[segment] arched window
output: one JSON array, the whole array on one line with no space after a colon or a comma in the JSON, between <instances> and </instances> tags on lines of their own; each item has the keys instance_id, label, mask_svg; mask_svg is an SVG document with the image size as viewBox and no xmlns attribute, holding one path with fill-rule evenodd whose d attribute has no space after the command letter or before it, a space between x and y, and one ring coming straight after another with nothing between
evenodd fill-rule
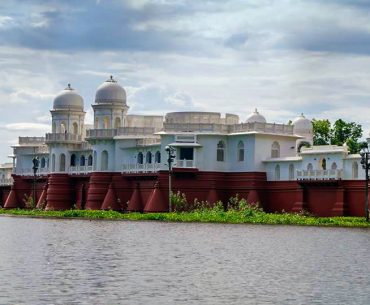
<instances>
[{"instance_id":1,"label":"arched window","mask_svg":"<svg viewBox=\"0 0 370 305\"><path fill-rule=\"evenodd\" d=\"M108 169L108 153L105 149L103 152L102 150L101 159L101 170L103 171L107 171Z\"/></svg>"},{"instance_id":2,"label":"arched window","mask_svg":"<svg viewBox=\"0 0 370 305\"><path fill-rule=\"evenodd\" d=\"M275 167L275 180L278 181L280 180L280 167L281 166L277 165Z\"/></svg>"},{"instance_id":3,"label":"arched window","mask_svg":"<svg viewBox=\"0 0 370 305\"><path fill-rule=\"evenodd\" d=\"M55 160L56 162L55 158L55 154L52 154L52 172L55 172L55 162L56 164Z\"/></svg>"},{"instance_id":4,"label":"arched window","mask_svg":"<svg viewBox=\"0 0 370 305\"><path fill-rule=\"evenodd\" d=\"M75 121L72 126L73 126L73 134L77 135L78 133L78 125Z\"/></svg>"},{"instance_id":5,"label":"arched window","mask_svg":"<svg viewBox=\"0 0 370 305\"><path fill-rule=\"evenodd\" d=\"M99 119L97 116L95 119L95 129L98 129L99 127Z\"/></svg>"},{"instance_id":6,"label":"arched window","mask_svg":"<svg viewBox=\"0 0 370 305\"><path fill-rule=\"evenodd\" d=\"M60 133L66 133L67 131L65 122L62 122L60 125Z\"/></svg>"},{"instance_id":7,"label":"arched window","mask_svg":"<svg viewBox=\"0 0 370 305\"><path fill-rule=\"evenodd\" d=\"M52 133L56 133L56 124L54 121L52 124Z\"/></svg>"},{"instance_id":8,"label":"arched window","mask_svg":"<svg viewBox=\"0 0 370 305\"><path fill-rule=\"evenodd\" d=\"M237 158L239 162L243 162L244 160L244 145L243 141L239 141L238 145L237 149L238 147L238 154Z\"/></svg>"},{"instance_id":9,"label":"arched window","mask_svg":"<svg viewBox=\"0 0 370 305\"><path fill-rule=\"evenodd\" d=\"M66 168L65 165L66 157L65 159L65 154L61 154L60 157L59 171L61 172L65 172Z\"/></svg>"},{"instance_id":10,"label":"arched window","mask_svg":"<svg viewBox=\"0 0 370 305\"><path fill-rule=\"evenodd\" d=\"M279 158L280 156L280 146L278 142L277 141L273 142L273 143L271 147L271 158Z\"/></svg>"},{"instance_id":11,"label":"arched window","mask_svg":"<svg viewBox=\"0 0 370 305\"><path fill-rule=\"evenodd\" d=\"M152 154L149 150L146 154L146 163L150 163L148 164L152 163Z\"/></svg>"},{"instance_id":12,"label":"arched window","mask_svg":"<svg viewBox=\"0 0 370 305\"><path fill-rule=\"evenodd\" d=\"M80 166L85 166L85 157L86 156L82 155L80 157Z\"/></svg>"},{"instance_id":13,"label":"arched window","mask_svg":"<svg viewBox=\"0 0 370 305\"><path fill-rule=\"evenodd\" d=\"M141 152L139 152L137 156L137 163L139 164L143 164L143 153Z\"/></svg>"},{"instance_id":14,"label":"arched window","mask_svg":"<svg viewBox=\"0 0 370 305\"><path fill-rule=\"evenodd\" d=\"M326 160L324 157L321 162L321 168L324 170L326 170Z\"/></svg>"},{"instance_id":15,"label":"arched window","mask_svg":"<svg viewBox=\"0 0 370 305\"><path fill-rule=\"evenodd\" d=\"M93 170L96 170L97 168L97 153L95 150L93 153L94 157L93 158Z\"/></svg>"},{"instance_id":16,"label":"arched window","mask_svg":"<svg viewBox=\"0 0 370 305\"><path fill-rule=\"evenodd\" d=\"M290 164L289 167L289 180L294 180L294 164Z\"/></svg>"},{"instance_id":17,"label":"arched window","mask_svg":"<svg viewBox=\"0 0 370 305\"><path fill-rule=\"evenodd\" d=\"M73 154L71 156L70 162L70 166L74 166L72 167L76 166L76 156L77 155Z\"/></svg>"},{"instance_id":18,"label":"arched window","mask_svg":"<svg viewBox=\"0 0 370 305\"><path fill-rule=\"evenodd\" d=\"M158 150L155 154L155 163L161 163L161 155L159 151Z\"/></svg>"},{"instance_id":19,"label":"arched window","mask_svg":"<svg viewBox=\"0 0 370 305\"><path fill-rule=\"evenodd\" d=\"M337 165L336 162L333 162L331 166L332 171L333 170L336 170L337 169Z\"/></svg>"},{"instance_id":20,"label":"arched window","mask_svg":"<svg viewBox=\"0 0 370 305\"><path fill-rule=\"evenodd\" d=\"M104 125L103 129L104 128L105 129L109 129L110 128L109 124L110 126L109 121L109 117L104 117L103 123Z\"/></svg>"},{"instance_id":21,"label":"arched window","mask_svg":"<svg viewBox=\"0 0 370 305\"><path fill-rule=\"evenodd\" d=\"M358 164L355 160L352 164L352 178L354 179L358 179Z\"/></svg>"},{"instance_id":22,"label":"arched window","mask_svg":"<svg viewBox=\"0 0 370 305\"><path fill-rule=\"evenodd\" d=\"M225 145L223 141L219 141L217 145L217 158L216 160L220 162L223 162L225 159Z\"/></svg>"},{"instance_id":23,"label":"arched window","mask_svg":"<svg viewBox=\"0 0 370 305\"><path fill-rule=\"evenodd\" d=\"M118 117L115 118L114 128L118 128L121 127L121 119Z\"/></svg>"},{"instance_id":24,"label":"arched window","mask_svg":"<svg viewBox=\"0 0 370 305\"><path fill-rule=\"evenodd\" d=\"M309 171L313 171L313 166L310 162L307 166L307 170Z\"/></svg>"},{"instance_id":25,"label":"arched window","mask_svg":"<svg viewBox=\"0 0 370 305\"><path fill-rule=\"evenodd\" d=\"M41 168L45 168L46 164L46 161L44 157L41 158L40 166Z\"/></svg>"},{"instance_id":26,"label":"arched window","mask_svg":"<svg viewBox=\"0 0 370 305\"><path fill-rule=\"evenodd\" d=\"M88 166L92 166L93 164L93 159L92 155L89 155L88 160Z\"/></svg>"}]
</instances>

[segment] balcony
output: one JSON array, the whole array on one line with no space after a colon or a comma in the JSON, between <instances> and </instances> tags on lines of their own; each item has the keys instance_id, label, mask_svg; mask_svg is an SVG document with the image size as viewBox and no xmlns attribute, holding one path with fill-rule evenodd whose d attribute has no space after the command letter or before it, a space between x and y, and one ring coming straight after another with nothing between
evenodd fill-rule
<instances>
[{"instance_id":1,"label":"balcony","mask_svg":"<svg viewBox=\"0 0 370 305\"><path fill-rule=\"evenodd\" d=\"M93 170L93 166L72 166L74 167L70 167L69 172L71 175L75 175L86 174L91 173Z\"/></svg>"},{"instance_id":2,"label":"balcony","mask_svg":"<svg viewBox=\"0 0 370 305\"><path fill-rule=\"evenodd\" d=\"M80 143L82 140L82 136L80 135L69 133L47 133L46 136L46 143L51 143L55 142L60 143Z\"/></svg>"},{"instance_id":3,"label":"balcony","mask_svg":"<svg viewBox=\"0 0 370 305\"><path fill-rule=\"evenodd\" d=\"M148 173L157 172L160 170L161 166L161 164L159 163L152 163L140 164L136 163L134 164L130 163L132 164L123 164L122 167L122 173Z\"/></svg>"},{"instance_id":4,"label":"balcony","mask_svg":"<svg viewBox=\"0 0 370 305\"><path fill-rule=\"evenodd\" d=\"M13 171L14 174L24 176L33 176L34 174L32 168L14 168ZM36 174L38 176L45 176L49 174L49 168L47 167L43 168L39 168Z\"/></svg>"},{"instance_id":5,"label":"balcony","mask_svg":"<svg viewBox=\"0 0 370 305\"><path fill-rule=\"evenodd\" d=\"M29 146L36 145L41 145L45 143L45 137L19 137L18 140L18 144L22 146L25 145L31 145Z\"/></svg>"},{"instance_id":6,"label":"balcony","mask_svg":"<svg viewBox=\"0 0 370 305\"><path fill-rule=\"evenodd\" d=\"M329 169L331 170L298 170L297 173L297 180L341 180L343 175L343 170L333 170Z\"/></svg>"},{"instance_id":7,"label":"balcony","mask_svg":"<svg viewBox=\"0 0 370 305\"><path fill-rule=\"evenodd\" d=\"M89 139L113 139L117 134L117 129L90 129L86 131L86 138Z\"/></svg>"},{"instance_id":8,"label":"balcony","mask_svg":"<svg viewBox=\"0 0 370 305\"><path fill-rule=\"evenodd\" d=\"M9 179L3 178L5 179L0 179L0 186L11 186L13 183L13 179L11 178L7 178Z\"/></svg>"},{"instance_id":9,"label":"balcony","mask_svg":"<svg viewBox=\"0 0 370 305\"><path fill-rule=\"evenodd\" d=\"M293 135L293 126L281 124L269 123L261 123L256 122L252 123L245 123L229 125L230 124L202 123L183 123L179 124L175 123L164 123L164 132L189 132L222 133L227 134L231 133L250 132L257 132L277 134L284 134Z\"/></svg>"},{"instance_id":10,"label":"balcony","mask_svg":"<svg viewBox=\"0 0 370 305\"><path fill-rule=\"evenodd\" d=\"M188 160L184 159L182 160L176 160L175 164L172 166L175 168L195 168L195 165L194 160Z\"/></svg>"}]
</instances>

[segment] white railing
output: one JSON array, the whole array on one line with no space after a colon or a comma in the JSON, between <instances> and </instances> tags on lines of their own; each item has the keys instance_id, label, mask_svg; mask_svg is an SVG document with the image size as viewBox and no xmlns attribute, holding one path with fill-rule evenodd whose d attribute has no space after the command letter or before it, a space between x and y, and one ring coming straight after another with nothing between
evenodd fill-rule
<instances>
[{"instance_id":1,"label":"white railing","mask_svg":"<svg viewBox=\"0 0 370 305\"><path fill-rule=\"evenodd\" d=\"M117 133L119 135L151 135L155 133L156 131L156 129L152 127L119 127Z\"/></svg>"},{"instance_id":2,"label":"white railing","mask_svg":"<svg viewBox=\"0 0 370 305\"><path fill-rule=\"evenodd\" d=\"M181 168L195 168L194 160L188 160L184 159L182 160L176 160L175 165L174 163L174 167Z\"/></svg>"},{"instance_id":3,"label":"white railing","mask_svg":"<svg viewBox=\"0 0 370 305\"><path fill-rule=\"evenodd\" d=\"M112 138L117 135L117 129L90 129L86 131L86 137L89 138Z\"/></svg>"},{"instance_id":4,"label":"white railing","mask_svg":"<svg viewBox=\"0 0 370 305\"><path fill-rule=\"evenodd\" d=\"M140 164L134 163L136 164L129 163L131 164L123 164L122 167L122 173L141 173L152 172L156 172L160 170L161 164L159 163L150 163Z\"/></svg>"},{"instance_id":5,"label":"white railing","mask_svg":"<svg viewBox=\"0 0 370 305\"><path fill-rule=\"evenodd\" d=\"M335 170L329 169L331 170L298 170L297 173L297 179L300 180L338 180L342 179L343 174L343 170Z\"/></svg>"},{"instance_id":6,"label":"white railing","mask_svg":"<svg viewBox=\"0 0 370 305\"><path fill-rule=\"evenodd\" d=\"M37 144L41 144L45 143L45 137L19 137L18 140L19 145L28 145Z\"/></svg>"},{"instance_id":7,"label":"white railing","mask_svg":"<svg viewBox=\"0 0 370 305\"><path fill-rule=\"evenodd\" d=\"M13 172L14 173L18 175L29 176L33 176L34 174L32 168L15 168ZM45 167L46 168L39 168L36 174L36 175L40 176L44 176L49 174L49 168Z\"/></svg>"},{"instance_id":8,"label":"white railing","mask_svg":"<svg viewBox=\"0 0 370 305\"><path fill-rule=\"evenodd\" d=\"M155 145L160 145L161 143L161 142L160 138L146 138L142 139L137 139L136 142L136 146L140 146Z\"/></svg>"},{"instance_id":9,"label":"white railing","mask_svg":"<svg viewBox=\"0 0 370 305\"><path fill-rule=\"evenodd\" d=\"M229 125L230 124L202 123L179 123L181 124L173 123L164 123L164 131L187 132L211 132L226 133L249 132L253 131L280 134L293 134L293 126L289 125L270 123L261 123L255 122L253 123L245 123Z\"/></svg>"},{"instance_id":10,"label":"white railing","mask_svg":"<svg viewBox=\"0 0 370 305\"><path fill-rule=\"evenodd\" d=\"M7 178L9 179L0 179L0 185L2 186L6 186L14 184L13 183L13 179L11 178Z\"/></svg>"},{"instance_id":11,"label":"white railing","mask_svg":"<svg viewBox=\"0 0 370 305\"><path fill-rule=\"evenodd\" d=\"M61 142L65 141L70 142L78 142L82 141L82 139L81 135L74 134L70 133L47 133L46 136L46 142Z\"/></svg>"},{"instance_id":12,"label":"white railing","mask_svg":"<svg viewBox=\"0 0 370 305\"><path fill-rule=\"evenodd\" d=\"M71 166L69 169L69 173L72 174L84 174L91 173L93 170L93 166Z\"/></svg>"}]
</instances>

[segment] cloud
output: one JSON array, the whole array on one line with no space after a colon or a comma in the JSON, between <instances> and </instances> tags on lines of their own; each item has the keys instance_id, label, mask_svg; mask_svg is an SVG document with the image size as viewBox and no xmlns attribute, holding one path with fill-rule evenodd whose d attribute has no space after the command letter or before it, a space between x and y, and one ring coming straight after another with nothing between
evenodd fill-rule
<instances>
[{"instance_id":1,"label":"cloud","mask_svg":"<svg viewBox=\"0 0 370 305\"><path fill-rule=\"evenodd\" d=\"M5 125L5 129L9 131L14 131L18 132L23 131L46 131L50 130L50 125L46 124L36 123L23 122L19 123L15 123L7 124Z\"/></svg>"}]
</instances>

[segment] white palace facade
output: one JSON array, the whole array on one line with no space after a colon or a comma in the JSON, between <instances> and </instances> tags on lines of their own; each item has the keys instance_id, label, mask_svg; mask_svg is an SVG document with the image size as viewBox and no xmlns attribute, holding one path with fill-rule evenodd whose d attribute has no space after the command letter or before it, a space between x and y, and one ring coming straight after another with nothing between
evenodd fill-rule
<instances>
[{"instance_id":1,"label":"white palace facade","mask_svg":"<svg viewBox=\"0 0 370 305\"><path fill-rule=\"evenodd\" d=\"M47 175L51 173L86 174L93 172L146 173L168 170L166 146L172 146L175 150L174 168L182 168L213 172L266 172L267 181L281 181L311 179L334 179L349 180L364 179L364 174L360 162L360 154L350 155L346 146L313 146L312 124L310 120L301 115L294 119L291 124L267 123L265 117L256 110L242 122L237 114L222 115L216 112L172 112L162 116L129 114L125 90L111 77L97 88L94 105L94 126L85 125L84 99L70 85L55 96L51 113L52 121L51 132L42 137L19 137L19 143L13 147L13 173L22 176L32 175L33 158L37 157L39 161L38 175ZM4 175L2 179L10 179Z\"/></svg>"}]
</instances>

